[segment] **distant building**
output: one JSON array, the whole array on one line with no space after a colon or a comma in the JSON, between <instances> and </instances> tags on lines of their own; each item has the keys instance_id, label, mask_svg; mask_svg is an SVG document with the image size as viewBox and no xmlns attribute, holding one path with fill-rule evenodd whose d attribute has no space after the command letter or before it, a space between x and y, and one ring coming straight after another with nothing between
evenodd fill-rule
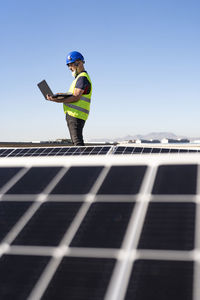
<instances>
[{"instance_id":1,"label":"distant building","mask_svg":"<svg viewBox=\"0 0 200 300\"><path fill-rule=\"evenodd\" d=\"M189 140L187 139L169 139L168 142L171 143L189 143Z\"/></svg>"},{"instance_id":2,"label":"distant building","mask_svg":"<svg viewBox=\"0 0 200 300\"><path fill-rule=\"evenodd\" d=\"M161 141L162 144L167 144L168 143L168 139L167 138L163 138Z\"/></svg>"},{"instance_id":3,"label":"distant building","mask_svg":"<svg viewBox=\"0 0 200 300\"><path fill-rule=\"evenodd\" d=\"M156 139L152 139L148 140L144 139L141 139L141 142L144 143L160 143L160 141Z\"/></svg>"},{"instance_id":4,"label":"distant building","mask_svg":"<svg viewBox=\"0 0 200 300\"><path fill-rule=\"evenodd\" d=\"M136 139L135 143L140 144L141 144L141 140L140 139Z\"/></svg>"},{"instance_id":5,"label":"distant building","mask_svg":"<svg viewBox=\"0 0 200 300\"><path fill-rule=\"evenodd\" d=\"M71 143L71 140L69 139L56 139L56 143Z\"/></svg>"},{"instance_id":6,"label":"distant building","mask_svg":"<svg viewBox=\"0 0 200 300\"><path fill-rule=\"evenodd\" d=\"M188 139L169 139L165 138L161 140L161 143L190 143L190 140Z\"/></svg>"}]
</instances>

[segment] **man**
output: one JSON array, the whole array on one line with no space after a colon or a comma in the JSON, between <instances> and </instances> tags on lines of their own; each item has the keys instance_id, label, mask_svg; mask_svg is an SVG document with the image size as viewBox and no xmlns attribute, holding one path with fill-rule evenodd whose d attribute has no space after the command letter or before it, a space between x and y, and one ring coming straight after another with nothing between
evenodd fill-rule
<instances>
[{"instance_id":1,"label":"man","mask_svg":"<svg viewBox=\"0 0 200 300\"><path fill-rule=\"evenodd\" d=\"M88 117L90 109L90 104L92 92L92 85L91 80L88 74L84 68L84 62L85 64L84 58L81 53L75 51L71 51L67 56L66 63L72 73L72 76L75 78L70 87L68 91L73 95L65 97L62 93L57 94L62 97L56 98L47 95L47 99L59 103L63 103L63 108L66 115L66 119L70 134L71 138L73 144L77 146L84 146L83 135L83 128Z\"/></svg>"}]
</instances>

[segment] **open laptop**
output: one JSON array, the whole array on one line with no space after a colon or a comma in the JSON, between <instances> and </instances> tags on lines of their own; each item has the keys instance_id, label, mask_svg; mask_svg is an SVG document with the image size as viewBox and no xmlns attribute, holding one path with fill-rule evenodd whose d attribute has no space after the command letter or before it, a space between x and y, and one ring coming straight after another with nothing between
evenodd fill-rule
<instances>
[{"instance_id":1,"label":"open laptop","mask_svg":"<svg viewBox=\"0 0 200 300\"><path fill-rule=\"evenodd\" d=\"M59 94L53 94L52 90L50 88L45 80L43 80L37 84L38 87L45 98L47 101L46 96L47 95L52 96L54 98L58 98L60 99L72 96L72 93L62 93L61 95Z\"/></svg>"}]
</instances>

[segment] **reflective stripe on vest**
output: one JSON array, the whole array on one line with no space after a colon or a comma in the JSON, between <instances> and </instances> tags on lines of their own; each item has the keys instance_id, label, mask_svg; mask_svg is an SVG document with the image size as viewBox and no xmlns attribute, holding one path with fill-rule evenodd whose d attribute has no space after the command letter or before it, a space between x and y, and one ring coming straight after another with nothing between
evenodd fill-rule
<instances>
[{"instance_id":1,"label":"reflective stripe on vest","mask_svg":"<svg viewBox=\"0 0 200 300\"><path fill-rule=\"evenodd\" d=\"M86 102L90 103L91 101L92 100L83 96L81 96L80 100L86 101Z\"/></svg>"},{"instance_id":2,"label":"reflective stripe on vest","mask_svg":"<svg viewBox=\"0 0 200 300\"><path fill-rule=\"evenodd\" d=\"M89 114L89 110L87 110L83 108L77 106L70 103L68 104L67 105L67 106L77 110L83 112L87 114Z\"/></svg>"},{"instance_id":3,"label":"reflective stripe on vest","mask_svg":"<svg viewBox=\"0 0 200 300\"><path fill-rule=\"evenodd\" d=\"M74 91L78 78L83 76L87 77L87 78L91 85L91 89L89 94L82 94L82 95L78 101L71 103L65 103L63 104L64 112L74 117L79 118L85 120L87 120L89 113L91 100L92 90L92 84L89 75L88 76L87 72L82 72L75 78L70 87L68 91L69 92L74 93Z\"/></svg>"}]
</instances>

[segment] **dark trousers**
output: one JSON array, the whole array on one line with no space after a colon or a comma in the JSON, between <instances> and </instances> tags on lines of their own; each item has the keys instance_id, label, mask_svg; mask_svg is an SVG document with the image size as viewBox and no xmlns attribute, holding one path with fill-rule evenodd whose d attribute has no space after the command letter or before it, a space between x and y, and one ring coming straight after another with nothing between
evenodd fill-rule
<instances>
[{"instance_id":1,"label":"dark trousers","mask_svg":"<svg viewBox=\"0 0 200 300\"><path fill-rule=\"evenodd\" d=\"M85 124L85 121L81 119L76 118L71 116L66 113L66 118L67 124L70 134L71 139L73 144L76 146L84 146L83 135L83 128Z\"/></svg>"}]
</instances>

